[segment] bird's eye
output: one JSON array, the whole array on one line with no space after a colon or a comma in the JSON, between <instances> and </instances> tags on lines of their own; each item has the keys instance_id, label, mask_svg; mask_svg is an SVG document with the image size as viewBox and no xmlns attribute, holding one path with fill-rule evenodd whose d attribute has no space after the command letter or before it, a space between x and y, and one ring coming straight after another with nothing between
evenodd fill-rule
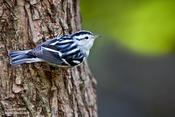
<instances>
[{"instance_id":1,"label":"bird's eye","mask_svg":"<svg viewBox=\"0 0 175 117\"><path fill-rule=\"evenodd\" d=\"M86 35L85 39L89 39L88 35L87 37Z\"/></svg>"}]
</instances>

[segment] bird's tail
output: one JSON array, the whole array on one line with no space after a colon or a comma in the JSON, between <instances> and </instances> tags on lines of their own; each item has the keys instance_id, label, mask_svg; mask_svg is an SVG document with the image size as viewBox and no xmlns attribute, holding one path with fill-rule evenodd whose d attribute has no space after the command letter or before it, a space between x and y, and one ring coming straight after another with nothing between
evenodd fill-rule
<instances>
[{"instance_id":1,"label":"bird's tail","mask_svg":"<svg viewBox=\"0 0 175 117\"><path fill-rule=\"evenodd\" d=\"M9 52L9 55L11 59L11 62L9 62L13 65L19 65L25 63L30 63L42 61L41 59L37 58L38 57L31 55L29 52L32 50L26 50L22 51L13 51Z\"/></svg>"}]
</instances>

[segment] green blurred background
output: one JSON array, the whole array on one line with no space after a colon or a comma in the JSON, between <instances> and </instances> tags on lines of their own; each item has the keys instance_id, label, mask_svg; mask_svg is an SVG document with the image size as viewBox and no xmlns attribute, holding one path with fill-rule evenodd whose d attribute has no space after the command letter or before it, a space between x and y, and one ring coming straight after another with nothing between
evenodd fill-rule
<instances>
[{"instance_id":1,"label":"green blurred background","mask_svg":"<svg viewBox=\"0 0 175 117\"><path fill-rule=\"evenodd\" d=\"M112 37L115 41L119 41L123 45L136 52L150 54L155 54L168 53L174 51L175 33L174 34L175 28L175 0L106 0L82 0L81 8L83 19L83 24L85 28L93 29L94 30L100 32L105 35Z\"/></svg>"},{"instance_id":2,"label":"green blurred background","mask_svg":"<svg viewBox=\"0 0 175 117\"><path fill-rule=\"evenodd\" d=\"M81 0L81 6L82 24L84 29L89 30L101 35L101 38L97 39L90 55L89 62L93 73L97 79L98 83L98 99L99 117L175 117L175 53L175 4L175 0Z\"/></svg>"}]
</instances>

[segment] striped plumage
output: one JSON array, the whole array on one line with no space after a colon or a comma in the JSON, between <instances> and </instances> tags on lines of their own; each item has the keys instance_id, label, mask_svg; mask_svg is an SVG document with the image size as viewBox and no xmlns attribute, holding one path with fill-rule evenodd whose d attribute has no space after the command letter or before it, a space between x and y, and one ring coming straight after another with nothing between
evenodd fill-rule
<instances>
[{"instance_id":1,"label":"striped plumage","mask_svg":"<svg viewBox=\"0 0 175 117\"><path fill-rule=\"evenodd\" d=\"M89 53L90 50L93 44L95 38L96 38L91 32L87 31L80 31L70 35L66 35L49 40L39 45L35 48L30 50L18 51L11 51L9 54L11 58L11 64L13 65L17 65L25 63L40 62L46 62L57 65L64 66L74 66L79 64L83 62L84 59L88 57Z\"/></svg>"}]
</instances>

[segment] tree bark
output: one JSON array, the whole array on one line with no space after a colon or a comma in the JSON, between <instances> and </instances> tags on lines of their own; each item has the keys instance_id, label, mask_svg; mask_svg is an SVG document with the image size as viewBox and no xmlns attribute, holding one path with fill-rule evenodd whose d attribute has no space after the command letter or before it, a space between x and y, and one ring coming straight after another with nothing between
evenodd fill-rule
<instances>
[{"instance_id":1,"label":"tree bark","mask_svg":"<svg viewBox=\"0 0 175 117\"><path fill-rule=\"evenodd\" d=\"M31 117L97 117L96 96L96 81L91 74L89 69L87 63L85 62L79 66L71 68L64 68L54 67L46 63L42 63L26 64L16 67L10 65L9 63L8 50L19 50L30 49L49 38L59 35L72 33L76 31L81 29L81 26L79 10L79 0L0 0L0 116Z\"/></svg>"}]
</instances>

